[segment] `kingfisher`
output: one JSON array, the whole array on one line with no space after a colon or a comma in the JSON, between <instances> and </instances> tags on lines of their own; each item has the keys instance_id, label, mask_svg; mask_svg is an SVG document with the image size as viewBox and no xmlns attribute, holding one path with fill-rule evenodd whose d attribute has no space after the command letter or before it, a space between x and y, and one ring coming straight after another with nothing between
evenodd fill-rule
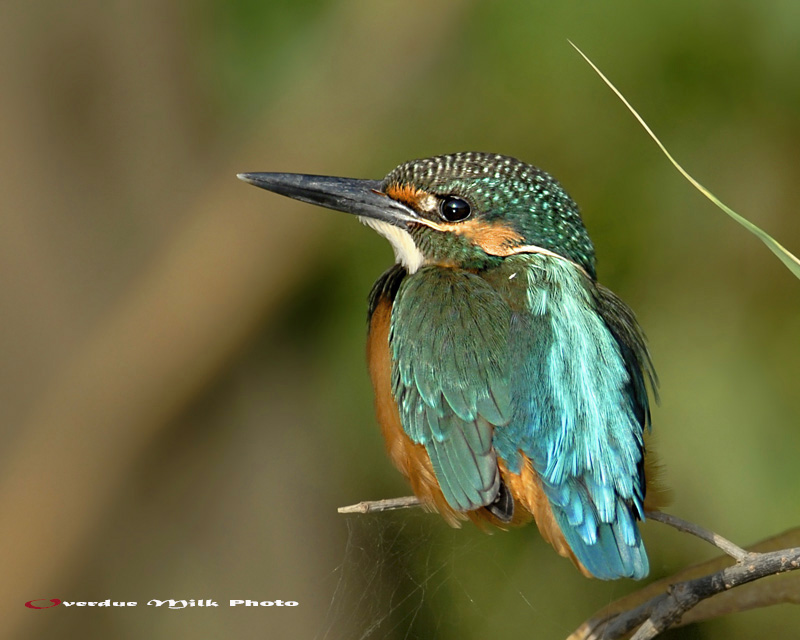
<instances>
[{"instance_id":1,"label":"kingfisher","mask_svg":"<svg viewBox=\"0 0 800 640\"><path fill-rule=\"evenodd\" d=\"M509 156L480 152L464 152L409 161L395 168L382 181L286 173L239 173L245 182L301 201L353 214L391 242L397 262L376 281L369 296L367 356L377 415L389 455L423 505L440 513L453 527L468 519L481 526L512 527L535 521L544 539L586 575L602 579L645 578L650 567L637 522L644 519L646 489L653 477L651 455L645 465L644 432L650 428L650 397L656 394L657 381L644 335L630 307L597 280L595 252L576 205L558 181L546 172Z\"/></svg>"}]
</instances>

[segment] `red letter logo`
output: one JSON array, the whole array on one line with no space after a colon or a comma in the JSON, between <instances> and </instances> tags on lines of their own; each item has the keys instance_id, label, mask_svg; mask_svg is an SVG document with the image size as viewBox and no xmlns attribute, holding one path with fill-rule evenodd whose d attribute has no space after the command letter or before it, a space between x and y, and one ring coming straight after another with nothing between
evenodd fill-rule
<instances>
[{"instance_id":1,"label":"red letter logo","mask_svg":"<svg viewBox=\"0 0 800 640\"><path fill-rule=\"evenodd\" d=\"M38 599L36 600L29 601L25 603L26 607L34 609L42 609L51 608L60 605L62 601L59 599L52 599L48 600L44 599ZM46 606L37 606L32 603L37 602L46 602L53 603Z\"/></svg>"}]
</instances>

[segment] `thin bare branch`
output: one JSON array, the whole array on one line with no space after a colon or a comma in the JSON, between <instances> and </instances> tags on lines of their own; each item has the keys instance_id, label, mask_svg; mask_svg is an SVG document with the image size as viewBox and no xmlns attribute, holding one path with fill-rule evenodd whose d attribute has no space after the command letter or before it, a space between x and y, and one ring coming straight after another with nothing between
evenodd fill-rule
<instances>
[{"instance_id":1,"label":"thin bare branch","mask_svg":"<svg viewBox=\"0 0 800 640\"><path fill-rule=\"evenodd\" d=\"M632 640L650 640L671 627L679 624L684 615L700 603L714 596L765 577L800 569L800 547L794 547L767 552L748 551L710 530L675 516L659 511L648 511L647 517L699 538L715 546L734 559L737 564L698 577L671 584L640 605L603 618L595 618L586 622L570 636L570 640L613 640L627 636L637 628ZM413 496L363 502L339 508L338 513L376 513L391 510L421 506L419 499ZM654 584L642 590L652 592Z\"/></svg>"},{"instance_id":2,"label":"thin bare branch","mask_svg":"<svg viewBox=\"0 0 800 640\"><path fill-rule=\"evenodd\" d=\"M715 546L733 558L738 562L744 562L751 554L734 543L716 533L701 526L678 517L661 511L649 511L645 514L648 519L657 521L670 526L676 529L693 535Z\"/></svg>"},{"instance_id":3,"label":"thin bare branch","mask_svg":"<svg viewBox=\"0 0 800 640\"><path fill-rule=\"evenodd\" d=\"M365 501L352 505L341 507L337 509L338 513L359 513L364 514L371 513L375 513L392 510L422 506L419 500L416 496L407 496L405 497L386 499L375 501Z\"/></svg>"}]
</instances>

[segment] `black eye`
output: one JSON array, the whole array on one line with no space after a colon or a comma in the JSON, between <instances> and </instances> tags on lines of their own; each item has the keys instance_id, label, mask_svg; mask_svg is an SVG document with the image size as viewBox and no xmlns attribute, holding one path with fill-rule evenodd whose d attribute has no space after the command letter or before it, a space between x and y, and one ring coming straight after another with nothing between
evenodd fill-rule
<instances>
[{"instance_id":1,"label":"black eye","mask_svg":"<svg viewBox=\"0 0 800 640\"><path fill-rule=\"evenodd\" d=\"M457 222L462 221L469 217L471 213L471 208L469 203L465 200L461 198L453 196L447 196L441 201L440 208L440 216L445 220L451 222Z\"/></svg>"}]
</instances>

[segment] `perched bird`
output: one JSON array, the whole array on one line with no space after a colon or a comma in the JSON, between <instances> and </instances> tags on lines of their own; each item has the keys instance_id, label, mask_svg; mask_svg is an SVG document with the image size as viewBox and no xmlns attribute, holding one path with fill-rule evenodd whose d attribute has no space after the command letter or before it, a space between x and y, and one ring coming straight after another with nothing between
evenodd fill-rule
<instances>
[{"instance_id":1,"label":"perched bird","mask_svg":"<svg viewBox=\"0 0 800 640\"><path fill-rule=\"evenodd\" d=\"M594 248L582 222L577 205L554 178L542 170L503 155L467 152L405 162L379 181L280 173L240 173L241 180L285 196L353 214L391 242L397 262L376 281L369 298L368 363L376 398L376 410L390 456L422 502L454 525L465 519L507 528L535 519L542 536L586 575L604 579L646 577L648 560L636 522L644 517L646 485L643 432L650 422L648 387L655 392L655 375L641 329L629 307L596 280Z\"/></svg>"}]
</instances>

